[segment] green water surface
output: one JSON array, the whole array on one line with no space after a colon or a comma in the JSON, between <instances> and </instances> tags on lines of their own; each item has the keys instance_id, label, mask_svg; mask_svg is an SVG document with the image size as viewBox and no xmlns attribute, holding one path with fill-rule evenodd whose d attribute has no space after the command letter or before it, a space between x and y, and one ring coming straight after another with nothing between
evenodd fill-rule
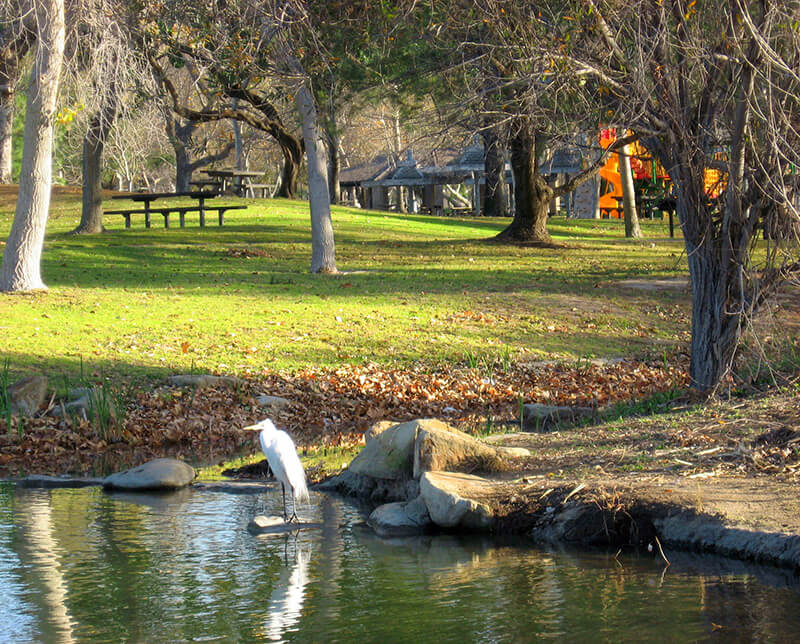
<instances>
[{"instance_id":1,"label":"green water surface","mask_svg":"<svg viewBox=\"0 0 800 644\"><path fill-rule=\"evenodd\" d=\"M322 528L293 535L252 537L245 528L254 514L279 511L280 495L273 487L260 496L189 490L169 495L107 494L98 489L29 490L2 484L0 496L0 641L7 642L369 642L529 642L543 640L586 642L794 641L800 637L800 586L792 572L667 551L673 565L665 569L659 560L634 554L548 552L519 539L511 543L482 538L446 536L391 540L379 539L366 528L358 511L343 500L312 494L312 504L299 514L322 523Z\"/></svg>"}]
</instances>

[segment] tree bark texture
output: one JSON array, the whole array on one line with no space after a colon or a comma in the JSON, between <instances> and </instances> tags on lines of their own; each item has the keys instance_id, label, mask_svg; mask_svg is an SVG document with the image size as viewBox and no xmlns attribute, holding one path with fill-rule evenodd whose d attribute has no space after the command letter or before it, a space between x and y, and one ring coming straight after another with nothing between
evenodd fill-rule
<instances>
[{"instance_id":1,"label":"tree bark texture","mask_svg":"<svg viewBox=\"0 0 800 644\"><path fill-rule=\"evenodd\" d=\"M514 218L509 226L496 236L498 241L552 243L552 239L547 230L547 221L550 201L555 193L539 172L537 163L535 138L524 129L511 138L511 163L515 180L515 207Z\"/></svg>"},{"instance_id":2,"label":"tree bark texture","mask_svg":"<svg viewBox=\"0 0 800 644\"><path fill-rule=\"evenodd\" d=\"M79 234L99 233L104 231L102 220L103 211L102 206L102 164L105 145L117 113L117 103L118 99L115 84L112 82L105 95L99 111L91 119L83 144L83 175L82 198L82 212L80 224L73 232Z\"/></svg>"},{"instance_id":3,"label":"tree bark texture","mask_svg":"<svg viewBox=\"0 0 800 644\"><path fill-rule=\"evenodd\" d=\"M33 32L26 18L3 25L3 38L0 38L0 47L3 51L0 55L0 85L2 89L0 93L0 183L10 183L14 180L12 174L13 144L13 125L16 97L16 89L20 79L22 62L35 41Z\"/></svg>"},{"instance_id":4,"label":"tree bark texture","mask_svg":"<svg viewBox=\"0 0 800 644\"><path fill-rule=\"evenodd\" d=\"M52 171L53 127L58 89L63 58L65 37L64 0L34 0L33 9L37 16L38 40L28 89L23 152L19 190L14 220L4 253L0 278L0 291L21 292L46 288L41 276L40 263L46 223L49 209Z\"/></svg>"},{"instance_id":5,"label":"tree bark texture","mask_svg":"<svg viewBox=\"0 0 800 644\"><path fill-rule=\"evenodd\" d=\"M643 237L636 208L635 195L631 165L628 150L629 146L626 145L618 150L619 168L621 179L623 198L623 210L625 226L625 234L626 238L641 238Z\"/></svg>"},{"instance_id":6,"label":"tree bark texture","mask_svg":"<svg viewBox=\"0 0 800 644\"><path fill-rule=\"evenodd\" d=\"M13 123L16 92L9 90L4 92L0 93L0 182L5 184L12 183L13 131Z\"/></svg>"},{"instance_id":7,"label":"tree bark texture","mask_svg":"<svg viewBox=\"0 0 800 644\"><path fill-rule=\"evenodd\" d=\"M295 198L297 191L297 181L303 154L302 147L297 140L292 137L285 137L279 138L274 135L281 149L283 157L283 165L280 186L275 196L287 198Z\"/></svg>"},{"instance_id":8,"label":"tree bark texture","mask_svg":"<svg viewBox=\"0 0 800 644\"><path fill-rule=\"evenodd\" d=\"M308 84L308 80L304 80L295 93L295 102L301 118L308 170L309 201L311 216L312 250L311 273L336 273L335 246L330 207L329 191L327 181L327 171L324 147L321 142L317 118L317 112L312 92Z\"/></svg>"},{"instance_id":9,"label":"tree bark texture","mask_svg":"<svg viewBox=\"0 0 800 644\"><path fill-rule=\"evenodd\" d=\"M175 155L175 184L177 192L186 192L191 190L191 183L194 171L211 164L226 159L235 146L235 142L228 142L221 150L214 154L206 154L192 160L193 138L194 134L199 127L199 123L190 119L182 123L170 113L165 115L165 130Z\"/></svg>"},{"instance_id":10,"label":"tree bark texture","mask_svg":"<svg viewBox=\"0 0 800 644\"><path fill-rule=\"evenodd\" d=\"M485 216L504 217L509 215L507 184L505 180L505 162L500 140L492 130L486 130L483 134L486 152L485 159L486 185L486 193L484 203Z\"/></svg>"},{"instance_id":11,"label":"tree bark texture","mask_svg":"<svg viewBox=\"0 0 800 644\"><path fill-rule=\"evenodd\" d=\"M327 131L326 134L328 154L328 180L330 200L331 204L338 204L341 200L340 171L339 140L338 135L334 132Z\"/></svg>"}]
</instances>

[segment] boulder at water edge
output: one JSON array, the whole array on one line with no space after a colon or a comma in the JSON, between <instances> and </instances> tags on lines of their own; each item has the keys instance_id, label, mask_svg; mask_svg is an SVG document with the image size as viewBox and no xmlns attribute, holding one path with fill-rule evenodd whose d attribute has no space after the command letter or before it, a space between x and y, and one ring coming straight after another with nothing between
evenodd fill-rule
<instances>
[{"instance_id":1,"label":"boulder at water edge","mask_svg":"<svg viewBox=\"0 0 800 644\"><path fill-rule=\"evenodd\" d=\"M494 514L487 500L493 487L498 484L479 477L461 473L441 472L425 472L420 479L420 496L424 501L431 519L437 525L443 528L459 528L484 531L492 528L494 524Z\"/></svg>"},{"instance_id":2,"label":"boulder at water edge","mask_svg":"<svg viewBox=\"0 0 800 644\"><path fill-rule=\"evenodd\" d=\"M162 458L153 460L134 468L108 476L103 481L103 488L130 490L173 490L187 486L194 480L195 474L194 469L182 461L170 458Z\"/></svg>"},{"instance_id":3,"label":"boulder at water edge","mask_svg":"<svg viewBox=\"0 0 800 644\"><path fill-rule=\"evenodd\" d=\"M393 537L423 534L428 531L432 524L427 508L421 497L418 497L412 501L406 502L395 502L382 505L375 509L370 515L367 523L380 537Z\"/></svg>"}]
</instances>

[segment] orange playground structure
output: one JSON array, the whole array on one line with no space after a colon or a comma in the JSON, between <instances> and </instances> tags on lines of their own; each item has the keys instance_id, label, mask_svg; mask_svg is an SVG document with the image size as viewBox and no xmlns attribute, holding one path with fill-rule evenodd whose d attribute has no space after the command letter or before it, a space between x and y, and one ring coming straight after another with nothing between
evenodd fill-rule
<instances>
[{"instance_id":1,"label":"orange playground structure","mask_svg":"<svg viewBox=\"0 0 800 644\"><path fill-rule=\"evenodd\" d=\"M637 202L645 201L649 193L663 196L665 187L670 179L666 171L660 163L652 157L640 142L636 141L628 146L632 173L638 192L644 193L637 196ZM602 215L612 218L623 218L622 203L623 196L618 154L613 152L599 173L602 180L599 201L599 208ZM708 168L705 172L705 186L707 194L713 198L717 197L725 187L724 173ZM601 146L605 149L617 139L617 128L612 128L601 129L599 138ZM717 153L714 158L724 157L724 153Z\"/></svg>"}]
</instances>

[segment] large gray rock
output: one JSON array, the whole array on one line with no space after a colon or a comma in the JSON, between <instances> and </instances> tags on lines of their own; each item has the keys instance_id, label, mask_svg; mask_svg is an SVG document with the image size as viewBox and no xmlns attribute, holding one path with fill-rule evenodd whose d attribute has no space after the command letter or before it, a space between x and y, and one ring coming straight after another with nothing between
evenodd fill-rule
<instances>
[{"instance_id":1,"label":"large gray rock","mask_svg":"<svg viewBox=\"0 0 800 644\"><path fill-rule=\"evenodd\" d=\"M445 528L461 528L469 530L488 531L495 525L494 514L487 500L495 484L485 479L467 474L443 472L425 472L420 479L420 495L424 501L431 519L436 525Z\"/></svg>"},{"instance_id":2,"label":"large gray rock","mask_svg":"<svg viewBox=\"0 0 800 644\"><path fill-rule=\"evenodd\" d=\"M217 386L226 386L230 387L242 385L244 381L236 377L218 376L204 374L196 375L176 375L168 377L168 382L174 386L185 387L189 386L197 388L205 388Z\"/></svg>"},{"instance_id":3,"label":"large gray rock","mask_svg":"<svg viewBox=\"0 0 800 644\"><path fill-rule=\"evenodd\" d=\"M386 503L413 499L419 495L419 482L413 478L401 479L380 479L355 473L348 469L317 485L315 489L335 492L348 497L352 497L375 503Z\"/></svg>"},{"instance_id":4,"label":"large gray rock","mask_svg":"<svg viewBox=\"0 0 800 644\"><path fill-rule=\"evenodd\" d=\"M380 537L387 537L405 536L423 534L433 525L424 501L420 496L409 502L397 502L381 505L371 513L367 522Z\"/></svg>"},{"instance_id":5,"label":"large gray rock","mask_svg":"<svg viewBox=\"0 0 800 644\"><path fill-rule=\"evenodd\" d=\"M505 469L504 460L500 450L436 420L417 421L418 430L414 448L413 476L418 479L425 471L474 471L491 472Z\"/></svg>"},{"instance_id":6,"label":"large gray rock","mask_svg":"<svg viewBox=\"0 0 800 644\"><path fill-rule=\"evenodd\" d=\"M365 431L364 436L365 444L371 440L388 429L396 426L400 423L390 420L383 420L373 425Z\"/></svg>"},{"instance_id":7,"label":"large gray rock","mask_svg":"<svg viewBox=\"0 0 800 644\"><path fill-rule=\"evenodd\" d=\"M407 501L418 496L418 478L426 471L450 470L473 471L493 471L502 470L507 459L530 454L525 449L490 446L435 419L418 419L401 424L379 423L370 429L370 436L364 448L353 460L346 471L322 484L321 489L334 490L342 494L376 502Z\"/></svg>"},{"instance_id":8,"label":"large gray rock","mask_svg":"<svg viewBox=\"0 0 800 644\"><path fill-rule=\"evenodd\" d=\"M11 413L23 416L33 416L43 405L46 397L48 381L46 377L42 376L28 376L8 386L8 393Z\"/></svg>"},{"instance_id":9,"label":"large gray rock","mask_svg":"<svg viewBox=\"0 0 800 644\"><path fill-rule=\"evenodd\" d=\"M182 461L170 458L163 458L153 460L134 468L108 476L102 481L105 488L132 490L173 490L187 486L192 482L195 476L194 469Z\"/></svg>"},{"instance_id":10,"label":"large gray rock","mask_svg":"<svg viewBox=\"0 0 800 644\"><path fill-rule=\"evenodd\" d=\"M368 441L364 448L353 460L347 468L353 473L379 479L387 479L391 480L411 478L413 467L413 449L420 421L411 421L387 429Z\"/></svg>"}]
</instances>

